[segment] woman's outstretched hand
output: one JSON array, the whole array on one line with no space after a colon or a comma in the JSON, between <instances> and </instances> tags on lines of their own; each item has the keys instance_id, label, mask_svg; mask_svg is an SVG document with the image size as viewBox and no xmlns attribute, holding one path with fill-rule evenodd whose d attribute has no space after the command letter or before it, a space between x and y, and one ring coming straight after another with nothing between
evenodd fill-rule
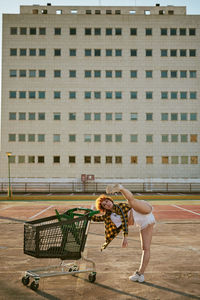
<instances>
[{"instance_id":1,"label":"woman's outstretched hand","mask_svg":"<svg viewBox=\"0 0 200 300\"><path fill-rule=\"evenodd\" d=\"M128 247L128 241L126 237L123 237L122 244L122 248L124 248Z\"/></svg>"}]
</instances>

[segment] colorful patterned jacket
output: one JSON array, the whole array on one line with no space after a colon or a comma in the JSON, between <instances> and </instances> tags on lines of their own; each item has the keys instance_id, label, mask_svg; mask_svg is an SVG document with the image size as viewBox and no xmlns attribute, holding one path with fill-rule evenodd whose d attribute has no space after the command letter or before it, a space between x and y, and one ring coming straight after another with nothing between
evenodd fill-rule
<instances>
[{"instance_id":1,"label":"colorful patterned jacket","mask_svg":"<svg viewBox=\"0 0 200 300\"><path fill-rule=\"evenodd\" d=\"M117 203L119 204L114 204L113 209L112 211L106 211L106 213L104 215L100 216L94 216L92 217L92 221L97 222L104 222L105 224L105 235L106 241L101 247L101 251L105 249L112 240L118 235L121 230L123 231L124 236L127 236L128 234L128 212L130 209L129 205L126 203ZM116 225L112 222L111 217L110 217L112 213L116 213L116 214L121 216L121 220L122 224L121 226L117 228Z\"/></svg>"}]
</instances>

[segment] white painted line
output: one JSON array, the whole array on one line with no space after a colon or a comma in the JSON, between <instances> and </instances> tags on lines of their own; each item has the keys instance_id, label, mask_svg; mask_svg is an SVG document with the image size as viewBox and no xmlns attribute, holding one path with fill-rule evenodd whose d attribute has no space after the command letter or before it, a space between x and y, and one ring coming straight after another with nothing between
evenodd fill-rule
<instances>
[{"instance_id":1,"label":"white painted line","mask_svg":"<svg viewBox=\"0 0 200 300\"><path fill-rule=\"evenodd\" d=\"M0 209L1 210L5 210L10 208L14 206L13 205L11 206L7 206L3 208Z\"/></svg>"},{"instance_id":2,"label":"white painted line","mask_svg":"<svg viewBox=\"0 0 200 300\"><path fill-rule=\"evenodd\" d=\"M53 205L50 206L36 214L28 218L31 219L32 219L43 213L49 209L55 206Z\"/></svg>"},{"instance_id":3,"label":"white painted line","mask_svg":"<svg viewBox=\"0 0 200 300\"><path fill-rule=\"evenodd\" d=\"M186 211L200 216L200 213L194 212L190 210L180 207L176 205L172 205L172 206L180 209Z\"/></svg>"}]
</instances>

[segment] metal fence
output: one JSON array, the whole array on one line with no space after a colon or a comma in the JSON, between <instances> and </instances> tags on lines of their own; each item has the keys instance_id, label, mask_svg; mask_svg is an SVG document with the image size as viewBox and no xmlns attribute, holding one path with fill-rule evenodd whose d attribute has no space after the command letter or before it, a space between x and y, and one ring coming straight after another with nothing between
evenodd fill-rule
<instances>
[{"instance_id":1,"label":"metal fence","mask_svg":"<svg viewBox=\"0 0 200 300\"><path fill-rule=\"evenodd\" d=\"M31 182L22 183L16 182L11 182L11 189L13 194L22 193L82 193L104 193L107 185L110 183L108 182L84 182L86 183L78 182L69 182L65 183L51 182L50 183L38 182L39 183ZM135 193L141 193L139 192L146 193L156 192L167 193L178 193L176 192L185 193L196 193L200 192L200 183L156 183L147 183L143 182L139 183L124 183L123 181L123 186ZM5 182L0 184L0 193L8 193L9 184Z\"/></svg>"}]
</instances>

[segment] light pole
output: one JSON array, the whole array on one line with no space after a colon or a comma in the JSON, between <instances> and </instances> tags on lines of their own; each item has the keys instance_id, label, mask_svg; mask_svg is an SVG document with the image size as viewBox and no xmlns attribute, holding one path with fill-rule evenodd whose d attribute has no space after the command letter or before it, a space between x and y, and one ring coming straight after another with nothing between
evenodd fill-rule
<instances>
[{"instance_id":1,"label":"light pole","mask_svg":"<svg viewBox=\"0 0 200 300\"><path fill-rule=\"evenodd\" d=\"M9 181L8 192L8 196L10 200L12 194L11 189L10 174L10 157L12 153L10 152L6 152L6 154L8 158L8 177Z\"/></svg>"}]
</instances>

